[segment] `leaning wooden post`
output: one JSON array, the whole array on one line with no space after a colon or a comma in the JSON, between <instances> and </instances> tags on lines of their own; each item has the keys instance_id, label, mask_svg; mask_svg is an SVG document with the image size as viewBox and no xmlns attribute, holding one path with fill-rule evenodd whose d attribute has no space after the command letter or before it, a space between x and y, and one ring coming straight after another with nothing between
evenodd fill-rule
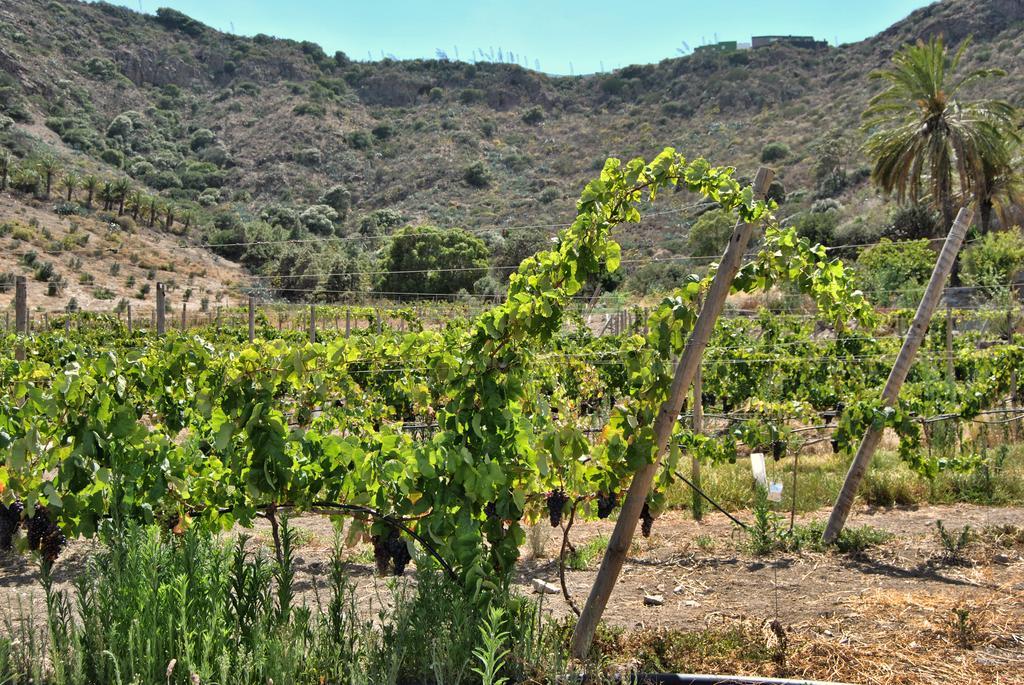
<instances>
[{"instance_id":1,"label":"leaning wooden post","mask_svg":"<svg viewBox=\"0 0 1024 685\"><path fill-rule=\"evenodd\" d=\"M692 428L695 434L700 434L703 430L702 385L702 373L699 365L694 375L693 386L693 399ZM703 505L703 499L696 489L691 488L692 499L691 510L696 521L702 521ZM696 453L691 456L691 480L695 488L702 488L701 479L701 467L699 458Z\"/></svg>"},{"instance_id":2,"label":"leaning wooden post","mask_svg":"<svg viewBox=\"0 0 1024 685\"><path fill-rule=\"evenodd\" d=\"M940 299L954 261L973 218L973 210L965 207L960 210L949 232L934 268L929 282L882 393L882 401L887 408L895 405L901 387L906 378L915 356L922 342L935 309ZM865 432L858 450L851 464L843 486L839 494L822 537L824 543L829 544L837 539L852 509L857 490L883 434L883 429L871 425Z\"/></svg>"},{"instance_id":3,"label":"leaning wooden post","mask_svg":"<svg viewBox=\"0 0 1024 685\"><path fill-rule=\"evenodd\" d=\"M638 520L681 410L685 398L709 341L717 319L723 308L734 278L739 269L754 226L741 220L737 224L677 367L668 400L662 404L654 425L656 448L653 461L641 467L634 475L597 575L572 637L570 650L573 657L583 659L589 652L598 623L616 583L631 545ZM758 171L753 188L755 198L762 199L774 175L773 170L763 167Z\"/></svg>"},{"instance_id":4,"label":"leaning wooden post","mask_svg":"<svg viewBox=\"0 0 1024 685\"><path fill-rule=\"evenodd\" d=\"M25 276L16 276L15 283L15 332L20 337L28 336L28 312L27 289L27 280ZM19 361L25 360L26 356L25 349L23 341L19 341L15 350L15 358Z\"/></svg>"},{"instance_id":5,"label":"leaning wooden post","mask_svg":"<svg viewBox=\"0 0 1024 685\"><path fill-rule=\"evenodd\" d=\"M315 305L311 303L309 311L309 339L310 343L316 343L316 316Z\"/></svg>"},{"instance_id":6,"label":"leaning wooden post","mask_svg":"<svg viewBox=\"0 0 1024 685\"><path fill-rule=\"evenodd\" d=\"M165 334L166 323L165 318L165 300L166 296L164 283L157 281L156 288L156 327L157 335L161 336Z\"/></svg>"},{"instance_id":7,"label":"leaning wooden post","mask_svg":"<svg viewBox=\"0 0 1024 685\"><path fill-rule=\"evenodd\" d=\"M248 334L249 342L253 343L255 339L255 296L251 294L248 297Z\"/></svg>"}]
</instances>

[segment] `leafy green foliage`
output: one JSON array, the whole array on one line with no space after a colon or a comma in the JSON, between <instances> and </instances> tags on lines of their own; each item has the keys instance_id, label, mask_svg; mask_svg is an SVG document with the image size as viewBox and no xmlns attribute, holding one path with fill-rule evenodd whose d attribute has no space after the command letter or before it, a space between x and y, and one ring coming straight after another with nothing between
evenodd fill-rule
<instances>
[{"instance_id":1,"label":"leafy green foliage","mask_svg":"<svg viewBox=\"0 0 1024 685\"><path fill-rule=\"evenodd\" d=\"M471 291L474 282L487 273L489 253L485 244L477 237L461 229L445 229L429 226L403 228L394 234L380 268L384 273L380 283L380 289L386 292L439 294L456 293L462 290Z\"/></svg>"}]
</instances>

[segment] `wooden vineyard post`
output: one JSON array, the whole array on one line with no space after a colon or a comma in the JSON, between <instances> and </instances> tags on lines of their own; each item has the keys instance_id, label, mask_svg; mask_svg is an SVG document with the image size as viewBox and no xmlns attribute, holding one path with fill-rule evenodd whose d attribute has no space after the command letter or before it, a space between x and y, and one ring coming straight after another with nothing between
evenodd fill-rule
<instances>
[{"instance_id":1,"label":"wooden vineyard post","mask_svg":"<svg viewBox=\"0 0 1024 685\"><path fill-rule=\"evenodd\" d=\"M692 501L691 510L696 521L702 521L703 505L703 499L695 488L701 488L701 467L699 457L695 454L691 456L691 481L695 487L691 489ZM700 434L703 430L702 383L702 372L699 365L694 375L693 386L693 399L692 428L695 434Z\"/></svg>"},{"instance_id":2,"label":"wooden vineyard post","mask_svg":"<svg viewBox=\"0 0 1024 685\"><path fill-rule=\"evenodd\" d=\"M907 376L911 365L922 342L968 228L973 220L973 210L964 207L959 212L943 245L926 290L919 305L882 393L882 401L887 408L896 404L900 389ZM858 487L881 440L884 429L870 426L865 432L857 452L851 464L843 486L839 494L822 537L824 544L830 544L836 540L843 528L852 508Z\"/></svg>"},{"instance_id":3,"label":"wooden vineyard post","mask_svg":"<svg viewBox=\"0 0 1024 685\"><path fill-rule=\"evenodd\" d=\"M676 369L668 400L662 404L654 424L656 447L653 461L637 470L634 474L600 567L573 634L570 649L573 658L585 658L590 649L597 626L617 581L631 545L639 517L668 445L671 434L711 336L717 319L723 308L734 278L739 269L754 226L741 220L735 227L719 268L716 273ZM753 185L754 198L763 198L775 172L763 166L758 172Z\"/></svg>"},{"instance_id":4,"label":"wooden vineyard post","mask_svg":"<svg viewBox=\"0 0 1024 685\"><path fill-rule=\"evenodd\" d=\"M946 359L946 368L947 382L952 386L955 382L955 372L953 352L953 321L951 304L947 302L946 311L945 347Z\"/></svg>"},{"instance_id":5,"label":"wooden vineyard post","mask_svg":"<svg viewBox=\"0 0 1024 685\"><path fill-rule=\"evenodd\" d=\"M131 302L127 301L126 305L127 323L128 333L131 334L133 333L133 326L132 311Z\"/></svg>"},{"instance_id":6,"label":"wooden vineyard post","mask_svg":"<svg viewBox=\"0 0 1024 685\"><path fill-rule=\"evenodd\" d=\"M182 302L181 319L181 330L185 332L187 325L187 302Z\"/></svg>"},{"instance_id":7,"label":"wooden vineyard post","mask_svg":"<svg viewBox=\"0 0 1024 685\"><path fill-rule=\"evenodd\" d=\"M15 332L20 338L28 335L28 313L27 290L27 280L25 276L17 276L15 280ZM15 350L15 358L19 361L25 360L26 356L24 342L20 340Z\"/></svg>"},{"instance_id":8,"label":"wooden vineyard post","mask_svg":"<svg viewBox=\"0 0 1024 685\"><path fill-rule=\"evenodd\" d=\"M316 316L315 305L311 303L309 311L309 339L310 343L316 343Z\"/></svg>"},{"instance_id":9,"label":"wooden vineyard post","mask_svg":"<svg viewBox=\"0 0 1024 685\"><path fill-rule=\"evenodd\" d=\"M162 282L157 282L156 287L156 327L157 335L161 336L165 334L166 323L165 318L166 313L165 308L166 300L165 287Z\"/></svg>"},{"instance_id":10,"label":"wooden vineyard post","mask_svg":"<svg viewBox=\"0 0 1024 685\"><path fill-rule=\"evenodd\" d=\"M351 309L346 307L345 318L345 337L346 339L350 337L351 325Z\"/></svg>"},{"instance_id":11,"label":"wooden vineyard post","mask_svg":"<svg viewBox=\"0 0 1024 685\"><path fill-rule=\"evenodd\" d=\"M250 294L248 297L248 338L250 343L253 343L255 339L255 296Z\"/></svg>"}]
</instances>

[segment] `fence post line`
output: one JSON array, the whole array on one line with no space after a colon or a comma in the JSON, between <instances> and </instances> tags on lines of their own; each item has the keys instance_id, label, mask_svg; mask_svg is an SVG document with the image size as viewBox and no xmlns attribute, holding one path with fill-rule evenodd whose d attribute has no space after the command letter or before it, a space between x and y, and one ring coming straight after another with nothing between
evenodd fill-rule
<instances>
[{"instance_id":1,"label":"fence post line","mask_svg":"<svg viewBox=\"0 0 1024 685\"><path fill-rule=\"evenodd\" d=\"M702 371L699 365L694 375L693 384L693 395L692 428L695 434L700 434L703 430L702 383ZM696 489L691 488L692 502L691 509L696 521L702 521L703 505L703 499ZM697 454L692 454L691 459L691 479L696 488L702 488L701 479L701 465Z\"/></svg>"},{"instance_id":2,"label":"fence post line","mask_svg":"<svg viewBox=\"0 0 1024 685\"><path fill-rule=\"evenodd\" d=\"M25 276L16 276L15 283L15 326L16 334L21 338L28 335L28 312L27 289L27 280ZM20 340L15 350L15 356L18 361L22 361L26 358L24 342Z\"/></svg>"},{"instance_id":3,"label":"fence post line","mask_svg":"<svg viewBox=\"0 0 1024 685\"><path fill-rule=\"evenodd\" d=\"M974 215L973 210L965 206L959 212L947 236L934 268L928 285L919 305L882 393L882 401L887 408L895 405L902 385L924 337L935 309L941 297L952 267ZM883 429L870 426L865 432L836 501L822 537L824 543L829 544L836 540L843 528L852 508L859 485L882 438Z\"/></svg>"},{"instance_id":4,"label":"fence post line","mask_svg":"<svg viewBox=\"0 0 1024 685\"><path fill-rule=\"evenodd\" d=\"M161 336L165 334L166 324L166 296L165 285L161 282L156 282L156 327L157 335Z\"/></svg>"},{"instance_id":5,"label":"fence post line","mask_svg":"<svg viewBox=\"0 0 1024 685\"><path fill-rule=\"evenodd\" d=\"M661 405L653 427L656 445L653 462L641 466L634 474L600 567L571 639L570 653L573 657L583 659L589 653L598 623L612 593L628 554L642 509L660 466L682 406L729 292L734 278L739 269L754 226L739 219L736 224L720 266L713 280L676 369L668 399ZM775 173L770 168L760 167L753 183L753 198L762 199Z\"/></svg>"},{"instance_id":6,"label":"fence post line","mask_svg":"<svg viewBox=\"0 0 1024 685\"><path fill-rule=\"evenodd\" d=\"M946 363L946 370L947 380L950 385L955 384L955 372L953 352L953 320L951 303L947 302L946 309L946 322L945 341Z\"/></svg>"},{"instance_id":7,"label":"fence post line","mask_svg":"<svg viewBox=\"0 0 1024 685\"><path fill-rule=\"evenodd\" d=\"M248 297L248 332L249 342L253 344L255 337L255 296L251 294Z\"/></svg>"}]
</instances>

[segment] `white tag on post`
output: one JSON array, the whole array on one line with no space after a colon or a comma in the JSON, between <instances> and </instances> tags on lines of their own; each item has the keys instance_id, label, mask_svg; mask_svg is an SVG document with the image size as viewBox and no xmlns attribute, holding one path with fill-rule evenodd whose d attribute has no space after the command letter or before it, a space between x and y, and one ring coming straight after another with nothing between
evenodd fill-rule
<instances>
[{"instance_id":1,"label":"white tag on post","mask_svg":"<svg viewBox=\"0 0 1024 685\"><path fill-rule=\"evenodd\" d=\"M765 462L765 454L756 452L750 454L752 473L755 481L764 488L768 490L768 485Z\"/></svg>"}]
</instances>

